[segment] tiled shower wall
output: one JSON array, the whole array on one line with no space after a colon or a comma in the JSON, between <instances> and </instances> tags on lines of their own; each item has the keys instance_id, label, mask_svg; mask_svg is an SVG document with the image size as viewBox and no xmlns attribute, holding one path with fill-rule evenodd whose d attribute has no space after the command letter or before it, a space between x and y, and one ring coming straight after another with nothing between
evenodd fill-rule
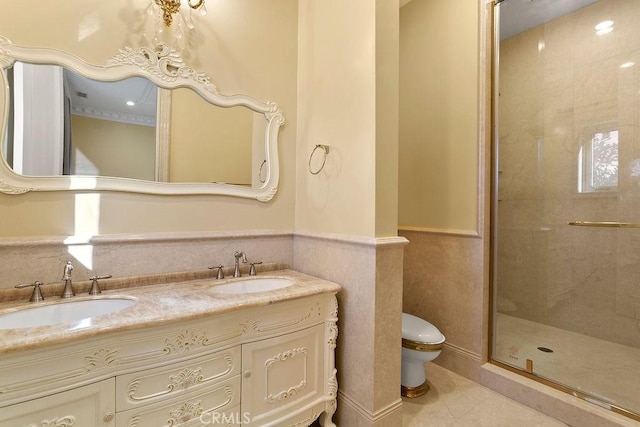
<instances>
[{"instance_id":1,"label":"tiled shower wall","mask_svg":"<svg viewBox=\"0 0 640 427\"><path fill-rule=\"evenodd\" d=\"M640 222L640 25L640 2L633 0L602 0L575 12L502 41L500 47L498 242L498 311L530 320L627 345L640 347L640 229L593 228L569 226L569 221L613 221ZM580 149L593 133L610 126L619 130L619 167L618 186L613 192L578 193L578 162ZM597 36L594 26L603 20L613 20L614 31Z\"/></svg>"}]
</instances>

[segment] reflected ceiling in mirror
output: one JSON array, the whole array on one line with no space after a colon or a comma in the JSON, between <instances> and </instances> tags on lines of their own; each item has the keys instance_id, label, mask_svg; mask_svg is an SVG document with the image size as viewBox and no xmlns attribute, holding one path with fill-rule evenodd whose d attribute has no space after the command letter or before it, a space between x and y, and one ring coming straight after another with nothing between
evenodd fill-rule
<instances>
[{"instance_id":1,"label":"reflected ceiling in mirror","mask_svg":"<svg viewBox=\"0 0 640 427\"><path fill-rule=\"evenodd\" d=\"M284 120L278 104L261 102L247 95L221 95L206 74L197 72L186 65L178 53L161 44L158 48L123 49L103 66L91 65L68 53L51 49L19 47L0 36L1 98L0 114L3 140L0 170L0 192L19 194L30 191L77 190L108 190L160 194L215 194L250 198L262 201L269 201L276 192L279 178L278 135ZM44 75L36 80L42 84L30 94L21 89L23 80L33 74L33 68ZM35 156L35 170L29 165L29 147L21 142L26 139L35 142L34 152L48 154ZM23 116L40 125L17 125L16 116ZM30 109L23 115L25 100L32 103ZM143 106L146 112L131 110ZM126 96L105 96L105 92L110 95L120 93ZM66 84L51 84L52 79ZM126 105L127 101L135 103L137 107ZM46 117L46 126L38 117ZM104 127L100 134L91 133Z\"/></svg>"}]
</instances>

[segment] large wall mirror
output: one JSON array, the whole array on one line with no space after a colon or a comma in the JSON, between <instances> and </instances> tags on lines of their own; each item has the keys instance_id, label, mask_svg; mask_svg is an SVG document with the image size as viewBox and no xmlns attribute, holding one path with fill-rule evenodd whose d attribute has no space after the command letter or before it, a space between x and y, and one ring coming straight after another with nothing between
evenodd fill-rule
<instances>
[{"instance_id":1,"label":"large wall mirror","mask_svg":"<svg viewBox=\"0 0 640 427\"><path fill-rule=\"evenodd\" d=\"M155 48L123 49L102 65L91 65L68 53L57 50L17 46L0 36L0 108L1 130L0 192L18 194L31 191L78 190L106 190L161 194L212 194L242 197L268 202L276 192L279 178L278 135L284 120L281 110L275 102L262 102L246 95L224 95L219 93L208 76L189 67L177 52L162 44Z\"/></svg>"}]
</instances>

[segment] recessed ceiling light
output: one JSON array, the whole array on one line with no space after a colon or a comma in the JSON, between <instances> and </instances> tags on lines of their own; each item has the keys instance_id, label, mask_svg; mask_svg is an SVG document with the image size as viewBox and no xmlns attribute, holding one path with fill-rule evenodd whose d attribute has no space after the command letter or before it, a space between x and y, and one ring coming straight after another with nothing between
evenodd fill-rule
<instances>
[{"instance_id":1,"label":"recessed ceiling light","mask_svg":"<svg viewBox=\"0 0 640 427\"><path fill-rule=\"evenodd\" d=\"M126 104L129 106L135 106L135 102L131 101L127 101Z\"/></svg>"},{"instance_id":2,"label":"recessed ceiling light","mask_svg":"<svg viewBox=\"0 0 640 427\"><path fill-rule=\"evenodd\" d=\"M622 64L621 63L620 68L629 68L635 65L635 63L633 62L627 62Z\"/></svg>"},{"instance_id":3,"label":"recessed ceiling light","mask_svg":"<svg viewBox=\"0 0 640 427\"><path fill-rule=\"evenodd\" d=\"M596 34L601 35L609 33L613 31L613 28L614 22L610 20L606 20L599 23L595 26Z\"/></svg>"},{"instance_id":4,"label":"recessed ceiling light","mask_svg":"<svg viewBox=\"0 0 640 427\"><path fill-rule=\"evenodd\" d=\"M599 31L604 29L613 27L614 22L610 20L605 20L607 21L603 21L597 24L595 27L596 30Z\"/></svg>"},{"instance_id":5,"label":"recessed ceiling light","mask_svg":"<svg viewBox=\"0 0 640 427\"><path fill-rule=\"evenodd\" d=\"M546 45L544 40L542 40L538 42L538 52L540 52L544 51Z\"/></svg>"}]
</instances>

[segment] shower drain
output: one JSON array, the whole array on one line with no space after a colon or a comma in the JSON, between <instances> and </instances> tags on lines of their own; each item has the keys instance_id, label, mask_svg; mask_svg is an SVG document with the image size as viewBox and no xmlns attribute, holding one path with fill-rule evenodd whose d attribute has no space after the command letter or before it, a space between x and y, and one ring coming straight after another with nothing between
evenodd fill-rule
<instances>
[{"instance_id":1,"label":"shower drain","mask_svg":"<svg viewBox=\"0 0 640 427\"><path fill-rule=\"evenodd\" d=\"M549 348L545 347L537 347L537 349L543 352L549 353L553 353L553 350Z\"/></svg>"}]
</instances>

